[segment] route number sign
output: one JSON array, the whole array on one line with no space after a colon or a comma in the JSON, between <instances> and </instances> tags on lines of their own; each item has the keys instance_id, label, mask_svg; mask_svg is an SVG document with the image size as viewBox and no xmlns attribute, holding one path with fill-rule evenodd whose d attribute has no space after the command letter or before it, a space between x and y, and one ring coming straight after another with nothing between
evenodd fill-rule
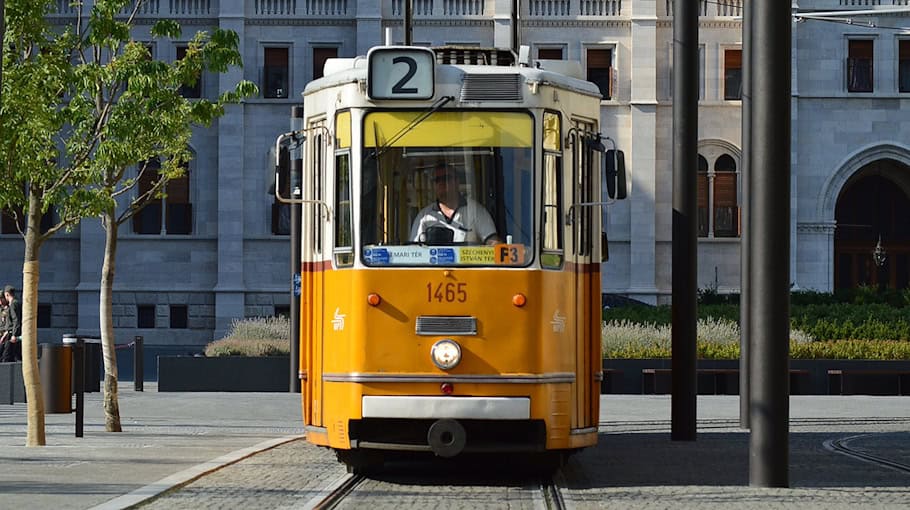
<instances>
[{"instance_id":1,"label":"route number sign","mask_svg":"<svg viewBox=\"0 0 910 510\"><path fill-rule=\"evenodd\" d=\"M368 77L367 81L368 97L372 99L382 99L421 100L430 99L434 96L435 56L432 50L425 48L388 46L372 48L368 54Z\"/></svg>"}]
</instances>

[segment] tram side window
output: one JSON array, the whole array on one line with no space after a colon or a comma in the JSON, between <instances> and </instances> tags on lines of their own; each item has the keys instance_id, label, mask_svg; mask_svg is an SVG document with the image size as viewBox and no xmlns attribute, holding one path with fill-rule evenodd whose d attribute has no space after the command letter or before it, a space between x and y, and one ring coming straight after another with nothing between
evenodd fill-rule
<instances>
[{"instance_id":1,"label":"tram side window","mask_svg":"<svg viewBox=\"0 0 910 510\"><path fill-rule=\"evenodd\" d=\"M354 263L353 255L350 178L349 154L345 153L336 156L335 174L335 210L336 214L335 225L335 261L338 266L350 266Z\"/></svg>"},{"instance_id":2,"label":"tram side window","mask_svg":"<svg viewBox=\"0 0 910 510\"><path fill-rule=\"evenodd\" d=\"M543 237L541 263L543 267L557 268L561 266L563 261L563 240L564 232L561 219L563 215L562 192L562 159L557 153L545 153L544 157L543 180L543 208L542 229Z\"/></svg>"}]
</instances>

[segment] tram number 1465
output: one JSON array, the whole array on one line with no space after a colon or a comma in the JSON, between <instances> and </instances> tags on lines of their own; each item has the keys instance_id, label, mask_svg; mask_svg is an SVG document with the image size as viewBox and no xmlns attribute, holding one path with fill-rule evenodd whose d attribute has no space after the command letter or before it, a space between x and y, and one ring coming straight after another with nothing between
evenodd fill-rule
<instances>
[{"instance_id":1,"label":"tram number 1465","mask_svg":"<svg viewBox=\"0 0 910 510\"><path fill-rule=\"evenodd\" d=\"M426 284L427 290L427 296L428 302L460 302L462 303L468 300L467 287L467 283L455 283L451 282L443 283L433 283L431 282Z\"/></svg>"}]
</instances>

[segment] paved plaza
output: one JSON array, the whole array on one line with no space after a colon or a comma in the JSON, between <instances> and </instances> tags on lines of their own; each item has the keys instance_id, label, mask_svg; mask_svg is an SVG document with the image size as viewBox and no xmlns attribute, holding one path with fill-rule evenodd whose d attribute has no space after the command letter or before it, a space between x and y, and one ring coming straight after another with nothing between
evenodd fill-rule
<instances>
[{"instance_id":1,"label":"paved plaza","mask_svg":"<svg viewBox=\"0 0 910 510\"><path fill-rule=\"evenodd\" d=\"M305 508L317 493L346 472L330 451L310 445L301 439L299 395L282 393L158 393L156 384L146 384L146 392L135 392L127 382L119 395L124 432L104 433L101 394L86 394L84 438L74 438L74 414L47 414L47 447L24 448L26 419L24 403L0 407L0 508L125 508L139 504L145 508ZM558 478L569 508L856 508L910 508L910 472L873 464L831 450L832 440L903 465L910 465L910 401L907 397L817 396L791 397L790 489L749 488L749 433L738 427L739 400L729 396L698 397L698 436L695 442L670 441L670 396L603 395L601 411L601 437L598 445L573 456ZM372 510L384 508L542 508L534 484L513 475L509 462L472 467L426 461L416 464L392 463L385 472L370 479L363 490L341 504L342 509L368 504Z\"/></svg>"}]
</instances>

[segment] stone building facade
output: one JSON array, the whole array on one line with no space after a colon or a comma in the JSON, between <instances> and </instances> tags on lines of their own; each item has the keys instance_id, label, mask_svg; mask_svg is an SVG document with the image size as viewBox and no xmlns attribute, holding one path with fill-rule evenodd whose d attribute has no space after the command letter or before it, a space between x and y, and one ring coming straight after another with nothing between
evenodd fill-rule
<instances>
[{"instance_id":1,"label":"stone building facade","mask_svg":"<svg viewBox=\"0 0 910 510\"><path fill-rule=\"evenodd\" d=\"M160 206L152 223L121 229L114 302L118 343L143 334L147 345L200 345L220 336L236 318L285 313L289 306L289 251L281 214L270 193L272 167L267 155L277 135L288 129L290 110L307 82L320 75L325 58L362 55L389 36L394 43L404 42L403 0L149 0L143 4L135 38L146 41L152 21L164 17L180 21L187 39L196 31L222 27L238 32L245 66L220 76L204 75L199 93L210 98L244 78L258 83L262 94L233 107L212 128L196 130L186 192ZM907 288L910 206L910 51L908 31L882 27L910 27L910 16L893 10L908 6L909 0L794 0L794 12L881 9L883 14L856 18L874 21L875 28L799 18L793 25L791 272L795 288L823 290L888 280L889 285ZM514 32L535 58L577 59L606 96L601 103L602 130L625 150L634 185L630 199L608 208L610 259L603 267L603 290L654 303L668 302L671 291L672 124L672 0L414 0L413 43L420 45L469 45L511 47ZM724 292L738 292L741 185L741 0L700 1L699 206L698 286ZM87 219L72 232L58 235L42 249L39 307L40 341L50 341L64 333L97 334L103 232L97 220ZM3 281L21 284L22 239L5 226L0 236ZM153 58L173 61L186 39L152 45ZM60 0L53 23L70 24L76 14L68 1ZM877 267L871 254L879 235L887 255L885 265ZM521 4L513 17L513 2Z\"/></svg>"}]
</instances>

